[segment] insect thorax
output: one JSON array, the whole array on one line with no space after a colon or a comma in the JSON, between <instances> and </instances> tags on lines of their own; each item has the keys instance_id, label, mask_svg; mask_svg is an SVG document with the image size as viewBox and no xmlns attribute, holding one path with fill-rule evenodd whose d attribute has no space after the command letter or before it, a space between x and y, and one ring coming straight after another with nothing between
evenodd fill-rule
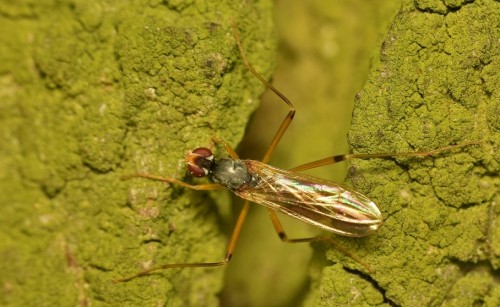
<instances>
[{"instance_id":1,"label":"insect thorax","mask_svg":"<svg viewBox=\"0 0 500 307\"><path fill-rule=\"evenodd\" d=\"M257 180L248 170L246 165L243 160L238 160L227 158L223 158L216 161L211 171L211 177L214 182L222 185L232 190L236 190L240 188L244 185L248 185L252 186L256 184Z\"/></svg>"}]
</instances>

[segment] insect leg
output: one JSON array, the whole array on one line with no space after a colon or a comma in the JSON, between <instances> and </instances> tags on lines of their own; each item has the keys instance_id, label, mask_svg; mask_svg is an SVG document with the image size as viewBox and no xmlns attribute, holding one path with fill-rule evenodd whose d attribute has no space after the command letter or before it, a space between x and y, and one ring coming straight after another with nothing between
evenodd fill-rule
<instances>
[{"instance_id":1,"label":"insect leg","mask_svg":"<svg viewBox=\"0 0 500 307\"><path fill-rule=\"evenodd\" d=\"M293 105L288 98L277 89L271 84L264 79L253 67L248 60L245 54L238 32L236 23L233 20L232 25L232 30L242 58L244 63L244 64L255 77L260 80L260 82L272 91L286 103L289 109L288 113L275 135L266 152L261 162L266 163L270 160L272 154L292 121L295 114L295 109Z\"/></svg>"},{"instance_id":2,"label":"insect leg","mask_svg":"<svg viewBox=\"0 0 500 307\"><path fill-rule=\"evenodd\" d=\"M426 151L411 152L397 153L385 153L363 154L350 154L338 155L329 157L311 162L294 167L290 171L298 172L332 164L343 161L346 161L354 159L384 158L397 157L423 157L421 158L432 156L444 152L449 151L467 146L481 144L478 142L467 142L460 144L447 146L432 150Z\"/></svg>"},{"instance_id":3,"label":"insect leg","mask_svg":"<svg viewBox=\"0 0 500 307\"><path fill-rule=\"evenodd\" d=\"M215 143L220 143L224 146L226 151L230 156L231 158L235 159L239 159L239 157L237 153L235 151L228 143L221 139L216 136L212 136L212 141Z\"/></svg>"},{"instance_id":4,"label":"insect leg","mask_svg":"<svg viewBox=\"0 0 500 307\"><path fill-rule=\"evenodd\" d=\"M369 271L373 273L375 271L371 267L353 254L351 253L345 248L340 245L330 237L323 236L319 236L302 238L289 239L275 211L268 209L269 214L274 227L280 239L284 242L291 243L295 243L314 242L323 241L333 245L336 249L340 251L345 255L349 257L363 266Z\"/></svg>"},{"instance_id":5,"label":"insect leg","mask_svg":"<svg viewBox=\"0 0 500 307\"><path fill-rule=\"evenodd\" d=\"M143 173L134 174L120 177L123 180L127 180L131 178L144 178L152 180L160 181L168 183L175 184L191 189L198 190L212 190L223 189L224 187L218 184L213 183L211 184L201 184L193 185L173 178L154 175Z\"/></svg>"},{"instance_id":6,"label":"insect leg","mask_svg":"<svg viewBox=\"0 0 500 307\"><path fill-rule=\"evenodd\" d=\"M150 275L151 273L166 269L176 268L195 267L210 267L223 266L231 260L234 250L247 214L250 207L250 202L246 201L243 206L242 210L241 210L235 225L230 239L228 243L225 256L223 260L218 262L211 262L189 263L182 263L166 264L154 267L140 272L134 275L127 277L115 280L114 283L126 282L139 277Z\"/></svg>"}]
</instances>

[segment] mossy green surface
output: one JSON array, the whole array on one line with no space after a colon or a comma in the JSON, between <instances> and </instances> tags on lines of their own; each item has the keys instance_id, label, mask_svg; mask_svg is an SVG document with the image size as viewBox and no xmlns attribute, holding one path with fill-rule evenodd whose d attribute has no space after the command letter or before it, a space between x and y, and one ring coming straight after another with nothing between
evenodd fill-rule
<instances>
[{"instance_id":1,"label":"mossy green surface","mask_svg":"<svg viewBox=\"0 0 500 307\"><path fill-rule=\"evenodd\" d=\"M206 193L197 193L144 180L121 181L120 176L141 171L183 179L185 174L184 153L195 146L212 146L211 136L216 135L235 145L241 138L250 113L256 108L262 87L242 65L230 27L231 18L236 19L252 62L268 78L272 68L271 58L275 48L271 34L270 3L266 1L244 4L227 1L140 1L128 2L70 1L4 2L0 4L2 34L0 38L0 112L2 144L0 148L0 277L1 283L0 306L72 306L76 305L153 306L217 306L224 269L173 270L115 285L113 280L161 263L216 261L223 259L226 240L221 230L216 208Z\"/></svg>"},{"instance_id":2,"label":"mossy green surface","mask_svg":"<svg viewBox=\"0 0 500 307\"><path fill-rule=\"evenodd\" d=\"M431 149L475 140L481 143L428 158L406 158L359 160L351 162L351 183L378 204L384 216L384 223L377 235L361 239L339 239L342 245L374 270L370 272L358 263L334 249L328 250L327 259L335 264L324 268L318 284L319 292L313 306L357 306L380 305L415 306L469 306L477 304L495 306L499 299L499 286L496 277L499 266L498 210L495 205L499 199L499 131L498 122L500 54L499 43L500 4L495 1L478 1L442 6L447 1L405 1L382 46L380 57L374 64L367 83L355 102L353 122L348 138L354 152L370 153L381 152L404 152ZM338 270L339 263L346 269ZM345 285L342 292L339 284Z\"/></svg>"},{"instance_id":3,"label":"mossy green surface","mask_svg":"<svg viewBox=\"0 0 500 307\"><path fill-rule=\"evenodd\" d=\"M120 175L142 171L185 178L184 152L197 146L209 146L212 133L236 144L240 139L247 120L257 104L258 81L242 67L228 23L236 17L249 59L267 78L273 66L273 44L268 2L144 1L114 3L91 1L54 2L42 1L35 3L0 3L0 25L5 35L0 35L0 136L0 228L1 306L114 305L218 306L224 268L172 270L117 285L110 281L158 263L220 260L227 242L219 226L224 223L209 195L142 180L120 181ZM353 185L377 202L386 220L378 235L363 239L339 239L346 248L376 271L370 272L335 249L327 250L327 264L319 277L313 268L308 304L312 306L373 305L498 305L500 294L494 270L499 270L500 243L498 181L499 106L498 1L406 1L382 47L381 59L375 61L369 80L357 102L350 144L356 152L403 151L432 148L469 140L481 140L482 144L424 160L408 159L357 161L349 168ZM315 109L310 101L337 101L353 95L344 83L362 83L349 72L353 59L369 59L370 52L359 46L350 46L360 57L336 58L336 49L349 44L348 35L335 33L338 18L358 24L335 3L335 10L327 9L324 0L310 5L314 22L304 23L323 38L304 43L295 40L305 25L287 17L283 25L290 24L284 44L301 44L319 58L325 70L308 78L315 67L305 51L292 51L296 46L286 46L289 57L306 59L294 73L304 78L284 92L298 104L298 115L292 127L300 131L281 145L273 164L288 167L333 153L344 153L330 131L346 113L320 106L319 115L301 117L306 108ZM269 249L256 250L253 241L244 247L242 238L234 259L247 255L256 259L257 266L243 260L246 269L235 273L258 286L245 294L261 296L241 301L263 303L302 302L309 285L299 281L290 286L278 267L254 257L259 251L267 258L274 256ZM296 246L290 246L279 262L285 263L284 272L306 267L304 259L295 257ZM362 2L349 1L345 11L362 10ZM327 67L332 63L345 78L329 76ZM266 234L280 244L268 220ZM264 120L265 135L270 138L275 130ZM293 91L304 86L310 91L295 98ZM269 114L280 122L286 110ZM366 16L378 16L378 9L371 7ZM318 32L314 26L327 22ZM316 254L325 254L322 244ZM295 228L286 228L294 236ZM332 178L329 170L323 177Z\"/></svg>"}]
</instances>

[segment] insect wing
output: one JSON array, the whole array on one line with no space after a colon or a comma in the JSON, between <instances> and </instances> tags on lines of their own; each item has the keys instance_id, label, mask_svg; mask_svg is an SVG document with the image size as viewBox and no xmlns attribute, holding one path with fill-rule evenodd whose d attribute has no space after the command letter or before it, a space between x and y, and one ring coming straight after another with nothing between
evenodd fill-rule
<instances>
[{"instance_id":1,"label":"insect wing","mask_svg":"<svg viewBox=\"0 0 500 307\"><path fill-rule=\"evenodd\" d=\"M255 186L247 186L234 192L240 197L260 204L331 232L346 236L359 237L373 234L382 224L381 214L377 206L364 195L350 188L319 178L276 168L254 160L244 160L249 171L256 180Z\"/></svg>"}]
</instances>

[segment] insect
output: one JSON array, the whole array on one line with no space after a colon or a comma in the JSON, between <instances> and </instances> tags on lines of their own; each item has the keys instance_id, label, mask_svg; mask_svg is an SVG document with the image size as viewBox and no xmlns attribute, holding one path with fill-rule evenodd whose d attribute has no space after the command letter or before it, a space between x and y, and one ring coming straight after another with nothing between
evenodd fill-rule
<instances>
[{"instance_id":1,"label":"insect","mask_svg":"<svg viewBox=\"0 0 500 307\"><path fill-rule=\"evenodd\" d=\"M384 158L396 156L424 157L478 143L472 142L448 146L429 151L400 153L352 154L333 156L298 166L289 170L285 170L273 167L267 164L271 156L293 119L295 112L293 104L277 89L263 78L248 61L244 52L235 22L232 26L235 39L244 63L251 73L286 103L289 109L286 115L261 161L240 159L234 150L224 141L214 137L214 141L223 145L230 157L216 158L210 149L204 147L196 148L185 156L188 171L195 177L208 177L213 183L193 185L173 178L141 173L123 177L127 179L137 177L160 181L196 190L213 190L227 188L245 201L237 220L227 247L225 256L222 261L202 263L183 263L165 264L142 271L132 276L116 280L116 282L123 282L164 269L190 267L209 267L222 266L229 262L234 252L239 235L252 202L266 206L275 230L282 241L294 243L327 240L331 242L329 237L316 237L292 239L288 238L276 213L280 212L338 235L354 237L361 237L373 234L383 225L383 219L380 210L369 198L351 188L323 179L299 173L302 171L356 158ZM347 251L342 251L345 253L370 269L367 265L354 257Z\"/></svg>"}]
</instances>

